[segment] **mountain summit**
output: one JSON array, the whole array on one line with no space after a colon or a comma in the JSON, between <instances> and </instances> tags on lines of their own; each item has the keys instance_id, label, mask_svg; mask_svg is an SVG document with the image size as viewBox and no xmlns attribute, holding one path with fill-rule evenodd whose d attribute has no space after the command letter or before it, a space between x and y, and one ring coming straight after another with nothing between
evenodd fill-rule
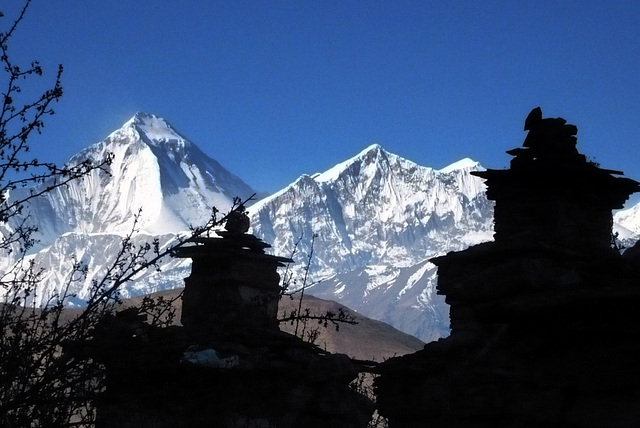
<instances>
[{"instance_id":1,"label":"mountain summit","mask_svg":"<svg viewBox=\"0 0 640 428\"><path fill-rule=\"evenodd\" d=\"M313 284L309 292L319 297L338 301L366 315L389 323L426 341L446 335L448 331L448 311L443 299L435 294L435 266L427 262L429 258L484 241L492 239L492 204L485 198L483 181L469 173L484 169L475 161L465 159L440 170L422 166L387 151L378 145L372 145L350 159L322 173L301 177L287 188L249 208L254 234L272 244L276 254L292 254L295 248L301 262L314 248L309 273ZM304 263L299 263L295 269L301 270Z\"/></svg>"},{"instance_id":2,"label":"mountain summit","mask_svg":"<svg viewBox=\"0 0 640 428\"><path fill-rule=\"evenodd\" d=\"M420 165L389 152L379 145L373 145L323 173L304 175L281 191L248 207L254 234L271 244L276 254L293 256L299 262L292 267L300 279L313 245L308 285L312 294L342 303L368 316L388 323L425 341L448 335L448 308L442 296L435 295L436 267L427 260L492 238L493 206L486 198L484 182L470 173L484 168L472 159L463 159L439 170ZM254 190L207 155L160 117L139 112L104 140L87 148L72 158L70 164L89 159L101 160L108 151L115 156L109 174L97 171L30 204L29 212L37 221L41 242L32 258L44 270L42 299L65 284L74 260L86 262L90 267L85 280L73 284L79 306L90 289L92 280L101 278L101 268L107 265L120 248L123 235L131 230L134 215L142 208L136 241L142 243L158 239L163 246L191 224L201 224L208 218L212 206L226 211L234 196L244 198L253 194ZM189 275L189 262L177 259L164 261L161 273L147 272L121 291L124 298L182 286L184 278Z\"/></svg>"},{"instance_id":3,"label":"mountain summit","mask_svg":"<svg viewBox=\"0 0 640 428\"><path fill-rule=\"evenodd\" d=\"M205 222L213 205L222 211L230 207L234 197L247 198L256 191L213 159L206 155L194 144L180 134L165 120L152 114L138 113L119 129L110 134L106 139L85 149L73 157L68 163L76 164L87 159L99 161L109 153L114 156L108 172L97 171L39 199L29 206L31 213L38 219L42 242L48 244L59 235L70 232L83 233L126 233L131 229L135 213L142 209L138 225L142 230L154 234L174 233Z\"/></svg>"},{"instance_id":4,"label":"mountain summit","mask_svg":"<svg viewBox=\"0 0 640 428\"><path fill-rule=\"evenodd\" d=\"M166 120L155 115L142 112L137 112L130 120L125 123L121 129L131 128L136 130L143 138L145 142L151 145L161 145L172 144L177 147L184 147L191 144L188 140L178 133Z\"/></svg>"}]
</instances>

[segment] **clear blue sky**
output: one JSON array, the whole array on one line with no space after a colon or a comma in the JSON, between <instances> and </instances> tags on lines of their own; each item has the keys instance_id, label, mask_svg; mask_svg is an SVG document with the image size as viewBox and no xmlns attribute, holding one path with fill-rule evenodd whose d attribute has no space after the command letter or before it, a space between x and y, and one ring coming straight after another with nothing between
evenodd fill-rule
<instances>
[{"instance_id":1,"label":"clear blue sky","mask_svg":"<svg viewBox=\"0 0 640 428\"><path fill-rule=\"evenodd\" d=\"M546 117L562 116L578 126L578 149L607 168L624 170L628 177L640 179L640 2L634 1L352 1L112 0L106 1L34 0L11 46L15 58L40 60L51 79L58 63L64 64L64 95L38 142L37 156L62 162L84 147L103 139L139 110L165 117L176 129L258 190L275 192L303 174L323 171L374 143L420 164L439 168L468 156L491 168L506 167L510 158L504 151L520 145L524 138L523 121L533 107L541 106ZM1 7L10 15L20 0L5 0Z\"/></svg>"}]
</instances>

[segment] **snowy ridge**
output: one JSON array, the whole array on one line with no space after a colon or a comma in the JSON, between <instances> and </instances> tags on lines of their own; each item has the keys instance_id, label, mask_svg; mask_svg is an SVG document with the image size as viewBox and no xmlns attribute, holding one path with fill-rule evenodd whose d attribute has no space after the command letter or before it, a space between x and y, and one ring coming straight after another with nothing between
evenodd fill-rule
<instances>
[{"instance_id":1,"label":"snowy ridge","mask_svg":"<svg viewBox=\"0 0 640 428\"><path fill-rule=\"evenodd\" d=\"M439 170L440 173L447 174L453 172L457 170L466 169L472 169L481 168L479 163L469 158L464 158L445 167Z\"/></svg>"},{"instance_id":2,"label":"snowy ridge","mask_svg":"<svg viewBox=\"0 0 640 428\"><path fill-rule=\"evenodd\" d=\"M319 173L313 176L314 180L321 182L326 182L335 180L346 171L348 171L350 166L363 162L367 162L367 158L371 158L373 156L384 156L388 157L390 156L397 157L387 152L378 144L373 144L368 147L352 158L336 165L323 173Z\"/></svg>"},{"instance_id":3,"label":"snowy ridge","mask_svg":"<svg viewBox=\"0 0 640 428\"><path fill-rule=\"evenodd\" d=\"M386 151L380 145L372 145L352 158L323 173L301 177L294 183L271 197L257 203L249 209L254 233L273 245L274 252L288 256L293 252L296 241L302 237L297 249L299 264L293 269L300 269L311 248L311 238L315 236L311 269L312 281L321 281L309 291L319 297L335 299L367 315L390 323L397 328L426 340L431 340L446 334L448 327L447 309L442 298L435 295L435 266L427 262L427 258L492 239L492 206L486 199L482 180L471 175L470 171L483 169L476 161L464 160L440 171L424 167Z\"/></svg>"},{"instance_id":4,"label":"snowy ridge","mask_svg":"<svg viewBox=\"0 0 640 428\"><path fill-rule=\"evenodd\" d=\"M70 160L69 165L89 159L99 163L110 152L114 157L108 171L97 171L32 201L24 212L39 226L38 238L40 242L32 256L37 265L45 269L45 290L38 294L42 302L66 282L74 260L86 262L91 267L84 282L74 284L72 291L78 294L78 303L86 298L92 279L99 279L102 272L121 245L122 237L133 229L135 216L142 210L136 226L138 232L135 238L137 243L150 242L157 236L165 246L178 233L188 230L191 225L200 225L206 222L214 206L224 213L230 208L234 197L247 198L255 193L253 189L204 153L194 144L183 137L162 118L139 112L119 129L111 133L106 139L83 150ZM144 275L122 291L123 295L141 294L182 285L183 278L188 275L188 265L183 261L167 260L160 275L154 272Z\"/></svg>"},{"instance_id":5,"label":"snowy ridge","mask_svg":"<svg viewBox=\"0 0 640 428\"><path fill-rule=\"evenodd\" d=\"M472 159L464 159L439 170L419 165L388 152L379 145L372 145L353 157L322 173L303 176L282 190L249 206L253 233L273 245L273 252L287 257L293 253L296 241L302 237L294 255L294 270L302 271L314 240L310 274L311 294L340 302L373 318L384 321L425 341L448 335L448 309L442 296L436 295L436 267L427 260L432 257L492 239L492 204L486 199L484 182L470 173L484 168ZM120 245L123 234L130 232L133 214L143 208L136 242L143 243L157 238L166 246L175 235L192 224L201 224L208 218L212 205L225 211L234 196L248 197L255 191L209 157L160 117L139 113L104 140L80 152L70 162L101 158L108 152L115 154L110 173L96 172L31 204L28 211L40 228L41 247L30 257L47 272L37 298L42 300L66 283L74 259L86 262L90 269L84 282L74 284L78 305L86 298L91 280L101 278L101 269L110 262ZM189 261L169 259L162 262L162 273L146 272L121 291L125 297L181 286L189 271ZM626 245L632 244L640 233L640 210L639 206L616 213L616 231L623 231ZM0 268L11 261L4 259Z\"/></svg>"}]
</instances>

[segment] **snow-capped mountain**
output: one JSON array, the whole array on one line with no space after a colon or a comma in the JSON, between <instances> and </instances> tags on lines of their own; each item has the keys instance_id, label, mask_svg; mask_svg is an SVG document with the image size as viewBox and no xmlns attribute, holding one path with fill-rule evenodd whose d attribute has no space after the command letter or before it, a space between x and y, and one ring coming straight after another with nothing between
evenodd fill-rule
<instances>
[{"instance_id":1,"label":"snow-capped mountain","mask_svg":"<svg viewBox=\"0 0 640 428\"><path fill-rule=\"evenodd\" d=\"M189 225L197 225L203 221L203 208L207 208L207 215L213 205L222 210L230 208L233 197L248 197L255 193L248 185L205 154L194 144L179 134L163 119L150 114L138 113L119 129L111 134L104 140L80 152L70 160L68 164L77 164L87 159L98 162L109 153L113 154L113 161L109 168L109 173L97 170L86 176L33 201L29 207L32 217L36 220L41 233L38 237L43 245L50 245L52 240L65 233L126 233L131 230L134 215L142 208L138 226L142 231L152 234L174 233L188 229Z\"/></svg>"},{"instance_id":2,"label":"snow-capped mountain","mask_svg":"<svg viewBox=\"0 0 640 428\"><path fill-rule=\"evenodd\" d=\"M303 176L276 194L261 200L249 207L253 233L273 246L273 253L284 256L293 255L297 282L291 288L299 287L308 256L313 246L308 282L311 294L336 301L426 341L448 334L448 309L442 296L435 295L436 269L429 258L492 239L492 204L486 199L483 181L469 173L483 168L476 162L466 158L440 170L418 165L374 145L324 173ZM139 113L104 140L79 153L70 162L79 162L88 158L99 160L108 152L114 155L109 174L97 171L32 203L28 211L39 227L40 248L30 257L46 271L40 300L66 286L74 259L89 265L86 280L72 283L72 290L78 294L77 305L86 297L92 280L101 278L103 268L120 248L122 236L131 230L134 214L142 207L136 242L148 242L156 238L165 246L180 232L206 221L213 205L225 212L235 195L244 199L256 192L208 156L159 117ZM161 273L147 272L122 291L124 297L179 287L189 272L189 260L165 260ZM616 230L624 231L630 243L637 239L640 229L640 210L639 206L616 214Z\"/></svg>"},{"instance_id":3,"label":"snow-capped mountain","mask_svg":"<svg viewBox=\"0 0 640 428\"><path fill-rule=\"evenodd\" d=\"M449 330L448 308L443 297L436 294L437 270L427 259L492 239L493 205L486 199L484 181L469 173L484 169L475 161L464 159L439 170L421 166L386 151L377 145L372 145L354 157L323 173L302 177L278 193L257 203L250 208L254 234L273 244L275 253L287 255L297 252L296 277L300 280L313 244L313 250L307 283L312 285L308 292L322 298L335 300L368 316L385 322L424 341L429 341L447 335ZM625 247L632 245L640 234L640 204L630 209L618 212L614 229Z\"/></svg>"},{"instance_id":4,"label":"snow-capped mountain","mask_svg":"<svg viewBox=\"0 0 640 428\"><path fill-rule=\"evenodd\" d=\"M618 211L613 215L614 225L614 232L618 234L618 239L624 247L629 247L637 241L640 236L640 202L630 208Z\"/></svg>"},{"instance_id":5,"label":"snow-capped mountain","mask_svg":"<svg viewBox=\"0 0 640 428\"><path fill-rule=\"evenodd\" d=\"M285 255L292 254L296 245L298 278L302 278L302 271L313 240L313 254L310 267L311 295L336 300L366 315L386 322L423 340L433 340L448 333L448 311L442 297L435 294L436 268L426 260L432 257L492 239L492 204L486 199L482 180L471 175L471 171L483 169L478 163L466 158L441 170L421 166L386 151L378 145L373 145L354 157L321 174L302 177L282 191L250 207L253 233L272 244L275 252Z\"/></svg>"},{"instance_id":6,"label":"snow-capped mountain","mask_svg":"<svg viewBox=\"0 0 640 428\"><path fill-rule=\"evenodd\" d=\"M152 241L156 237L165 246L177 233L187 231L190 225L198 226L206 222L214 206L223 212L231 207L234 197L247 198L257 192L205 154L194 144L182 136L163 119L150 114L138 113L104 140L80 152L70 160L68 164L77 164L87 159L99 162L110 152L114 157L107 171L96 170L84 177L31 201L25 212L38 227L38 252L32 255L38 266L44 268L46 291L39 293L39 299L43 300L55 290L60 291L67 281L74 260L85 262L89 267L86 280L72 284L72 292L77 293L79 303L87 296L92 280L101 278L103 268L121 247L122 237L132 230L135 215L142 209L136 228L140 231L135 239L139 243ZM188 274L189 263L184 260L168 260L160 275L152 272L139 279L123 292L124 297L179 286Z\"/></svg>"}]
</instances>

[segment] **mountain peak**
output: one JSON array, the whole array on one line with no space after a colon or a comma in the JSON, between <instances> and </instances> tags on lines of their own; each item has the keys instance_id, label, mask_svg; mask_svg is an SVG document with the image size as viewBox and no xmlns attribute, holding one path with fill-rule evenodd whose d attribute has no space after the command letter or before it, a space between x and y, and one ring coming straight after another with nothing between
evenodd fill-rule
<instances>
[{"instance_id":1,"label":"mountain peak","mask_svg":"<svg viewBox=\"0 0 640 428\"><path fill-rule=\"evenodd\" d=\"M148 113L140 111L138 111L121 127L128 127L138 125L138 126L143 125L147 122L160 121L165 122L164 119L153 114Z\"/></svg>"},{"instance_id":2,"label":"mountain peak","mask_svg":"<svg viewBox=\"0 0 640 428\"><path fill-rule=\"evenodd\" d=\"M130 120L126 122L123 128L133 128L147 144L154 145L158 143L163 143L172 142L182 147L189 142L181 135L163 118L149 113L141 112L137 112Z\"/></svg>"},{"instance_id":3,"label":"mountain peak","mask_svg":"<svg viewBox=\"0 0 640 428\"><path fill-rule=\"evenodd\" d=\"M157 119L164 120L153 114L145 112L139 111L137 111L133 117L132 116L131 121L143 121L146 119Z\"/></svg>"},{"instance_id":4,"label":"mountain peak","mask_svg":"<svg viewBox=\"0 0 640 428\"><path fill-rule=\"evenodd\" d=\"M367 163L381 159L387 159L390 157L398 157L398 156L389 152L385 149L378 143L374 143L367 147L355 156L346 162L363 161Z\"/></svg>"},{"instance_id":5,"label":"mountain peak","mask_svg":"<svg viewBox=\"0 0 640 428\"><path fill-rule=\"evenodd\" d=\"M469 158L464 158L451 164L439 170L439 172L444 174L452 172L458 170L470 168L475 168L480 166L480 163Z\"/></svg>"},{"instance_id":6,"label":"mountain peak","mask_svg":"<svg viewBox=\"0 0 640 428\"><path fill-rule=\"evenodd\" d=\"M385 152L386 154L386 150L379 144L377 143L374 143L367 147L359 153L360 154L355 157L358 157L372 152L374 153Z\"/></svg>"},{"instance_id":7,"label":"mountain peak","mask_svg":"<svg viewBox=\"0 0 640 428\"><path fill-rule=\"evenodd\" d=\"M391 156L395 156L388 152L381 146L378 144L372 144L353 157L336 165L323 173L314 174L314 179L319 182L325 182L335 180L344 171L348 169L351 165L358 164L369 164L376 163L382 159L387 159Z\"/></svg>"}]
</instances>

